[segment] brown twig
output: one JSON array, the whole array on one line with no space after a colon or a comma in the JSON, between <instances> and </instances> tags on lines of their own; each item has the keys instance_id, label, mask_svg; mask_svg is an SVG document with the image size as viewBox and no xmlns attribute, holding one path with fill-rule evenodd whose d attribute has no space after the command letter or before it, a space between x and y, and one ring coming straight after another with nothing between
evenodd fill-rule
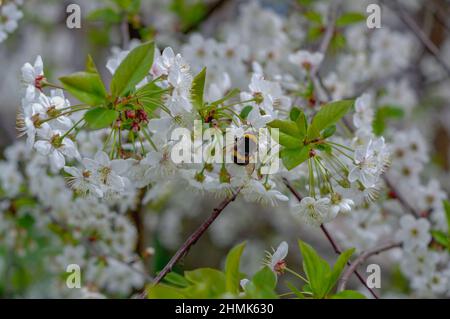
<instances>
[{"instance_id":1,"label":"brown twig","mask_svg":"<svg viewBox=\"0 0 450 319\"><path fill-rule=\"evenodd\" d=\"M178 250L175 254L153 281L153 285L158 284L172 269L176 265L178 261L186 255L190 249L199 239L210 226L219 216L224 209L232 202L235 200L241 189L240 187L233 195L227 198L221 202L219 206L214 209L212 214L197 228L195 232L190 235L189 237Z\"/></svg>"},{"instance_id":2,"label":"brown twig","mask_svg":"<svg viewBox=\"0 0 450 319\"><path fill-rule=\"evenodd\" d=\"M403 207L409 211L414 217L418 218L420 216L419 215L403 196L395 187L392 183L389 178L385 173L382 177L389 189L394 193L395 197Z\"/></svg>"},{"instance_id":3,"label":"brown twig","mask_svg":"<svg viewBox=\"0 0 450 319\"><path fill-rule=\"evenodd\" d=\"M128 18L124 18L120 25L120 26L122 45L123 50L127 50L129 45L130 37L130 31L128 22Z\"/></svg>"},{"instance_id":4,"label":"brown twig","mask_svg":"<svg viewBox=\"0 0 450 319\"><path fill-rule=\"evenodd\" d=\"M366 261L370 256L376 255L380 253L397 247L401 247L402 243L398 242L394 242L392 243L384 244L384 245L368 250L364 252L357 258L353 261L351 266L346 269L341 277L337 290L339 292L345 290L348 281L352 273L357 272L357 267Z\"/></svg>"},{"instance_id":5,"label":"brown twig","mask_svg":"<svg viewBox=\"0 0 450 319\"><path fill-rule=\"evenodd\" d=\"M323 223L320 227L320 228L325 235L328 241L331 245L334 251L339 256L342 252L338 245L327 229ZM356 270L354 271L359 280L369 291L373 297L377 299L379 298L377 294L368 286L364 277ZM302 197L294 188L289 182L286 178L282 178L284 183L294 196L300 202L302 199ZM352 263L348 260L347 265L352 268Z\"/></svg>"},{"instance_id":6,"label":"brown twig","mask_svg":"<svg viewBox=\"0 0 450 319\"><path fill-rule=\"evenodd\" d=\"M331 3L330 8L328 14L328 23L327 28L326 28L324 37L323 37L319 47L319 52L325 55L327 51L334 34L336 27L337 12L338 12L340 6L341 0L336 0ZM315 69L319 69L320 65Z\"/></svg>"},{"instance_id":7,"label":"brown twig","mask_svg":"<svg viewBox=\"0 0 450 319\"><path fill-rule=\"evenodd\" d=\"M135 250L138 255L141 256L143 255L145 248L145 227L143 217L143 200L146 194L146 190L147 189L143 188L139 190L138 189L138 193L136 197L136 207L128 212L132 219L137 231L137 241Z\"/></svg>"},{"instance_id":8,"label":"brown twig","mask_svg":"<svg viewBox=\"0 0 450 319\"><path fill-rule=\"evenodd\" d=\"M341 0L336 0L331 3L328 14L328 24L325 31L325 34L319 46L318 52L319 52L325 56L330 44L334 34L336 27L337 12L338 12L340 6ZM321 87L328 100L331 100L331 95L330 93L323 84L323 82L319 74L320 69L324 60L323 58L322 61L311 70L311 77L316 87Z\"/></svg>"},{"instance_id":9,"label":"brown twig","mask_svg":"<svg viewBox=\"0 0 450 319\"><path fill-rule=\"evenodd\" d=\"M381 2L389 8L393 10L394 12L400 19L412 32L420 41L429 52L433 55L436 60L445 70L450 77L450 68L443 59L440 54L440 50L429 38L426 34L408 13L395 1L389 1L381 0Z\"/></svg>"}]
</instances>

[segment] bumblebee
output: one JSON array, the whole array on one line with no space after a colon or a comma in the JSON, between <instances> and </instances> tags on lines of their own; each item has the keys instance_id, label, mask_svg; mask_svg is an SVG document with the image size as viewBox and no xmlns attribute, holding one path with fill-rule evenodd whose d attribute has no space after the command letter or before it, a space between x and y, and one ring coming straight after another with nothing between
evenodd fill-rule
<instances>
[{"instance_id":1,"label":"bumblebee","mask_svg":"<svg viewBox=\"0 0 450 319\"><path fill-rule=\"evenodd\" d=\"M254 162L258 147L258 142L257 138L255 134L251 132L246 132L242 137L236 138L234 143L232 152L233 158L233 162L238 165L242 166L246 166L253 162Z\"/></svg>"}]
</instances>

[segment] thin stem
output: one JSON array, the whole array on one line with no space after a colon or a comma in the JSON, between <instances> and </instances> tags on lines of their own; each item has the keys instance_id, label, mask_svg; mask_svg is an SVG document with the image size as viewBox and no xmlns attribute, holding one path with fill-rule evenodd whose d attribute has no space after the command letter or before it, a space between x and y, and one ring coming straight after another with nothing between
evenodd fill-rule
<instances>
[{"instance_id":1,"label":"thin stem","mask_svg":"<svg viewBox=\"0 0 450 319\"><path fill-rule=\"evenodd\" d=\"M306 283L309 283L309 281L305 278L299 274L292 270L286 267L285 270L292 274L293 275L297 277Z\"/></svg>"},{"instance_id":2,"label":"thin stem","mask_svg":"<svg viewBox=\"0 0 450 319\"><path fill-rule=\"evenodd\" d=\"M309 192L311 197L315 198L315 188L314 173L312 167L312 162L310 157L308 160L309 179Z\"/></svg>"},{"instance_id":3,"label":"thin stem","mask_svg":"<svg viewBox=\"0 0 450 319\"><path fill-rule=\"evenodd\" d=\"M85 108L79 108L66 112L61 113L54 117L52 117L45 119L41 121L40 122L40 123L44 123L58 118L62 116L69 115L70 115L79 111L86 110L90 108L91 107L87 107Z\"/></svg>"},{"instance_id":4,"label":"thin stem","mask_svg":"<svg viewBox=\"0 0 450 319\"><path fill-rule=\"evenodd\" d=\"M337 290L339 292L345 290L348 281L352 273L356 272L358 266L366 261L369 257L394 248L401 247L402 243L398 242L393 242L395 243L390 243L368 250L364 252L357 258L353 261L352 265L347 268L341 277Z\"/></svg>"},{"instance_id":5,"label":"thin stem","mask_svg":"<svg viewBox=\"0 0 450 319\"><path fill-rule=\"evenodd\" d=\"M400 19L412 32L422 43L429 52L433 55L436 60L444 69L450 77L450 68L441 56L439 49L427 35L414 20L398 3L397 1L389 1L381 0L382 3L393 10L394 12Z\"/></svg>"},{"instance_id":6,"label":"thin stem","mask_svg":"<svg viewBox=\"0 0 450 319\"><path fill-rule=\"evenodd\" d=\"M172 269L178 262L182 258L187 254L190 249L200 238L215 220L219 217L222 212L229 204L235 200L237 196L240 192L241 188L238 188L232 195L220 203L218 207L214 209L212 214L201 224L183 244L167 264L158 274L156 278L153 281L153 285L157 285Z\"/></svg>"},{"instance_id":7,"label":"thin stem","mask_svg":"<svg viewBox=\"0 0 450 319\"><path fill-rule=\"evenodd\" d=\"M253 99L250 99L234 103L227 105L224 106L224 108L228 108L238 105L246 103L255 102L255 101L254 97Z\"/></svg>"},{"instance_id":8,"label":"thin stem","mask_svg":"<svg viewBox=\"0 0 450 319\"><path fill-rule=\"evenodd\" d=\"M46 81L45 80L42 84L44 85L42 86L46 86L58 89L64 90L64 87L60 86L56 84L50 83Z\"/></svg>"},{"instance_id":9,"label":"thin stem","mask_svg":"<svg viewBox=\"0 0 450 319\"><path fill-rule=\"evenodd\" d=\"M341 144L332 142L331 141L327 141L327 144L329 144L339 147L343 148L351 152L354 152L354 149L351 148Z\"/></svg>"},{"instance_id":10,"label":"thin stem","mask_svg":"<svg viewBox=\"0 0 450 319\"><path fill-rule=\"evenodd\" d=\"M69 133L70 135L70 132L74 130L84 119L85 118L82 118L74 124L70 129L61 136L61 140L65 138Z\"/></svg>"},{"instance_id":11,"label":"thin stem","mask_svg":"<svg viewBox=\"0 0 450 319\"><path fill-rule=\"evenodd\" d=\"M146 132L146 128L144 128L141 130L144 135L156 152L157 150L158 152L158 150L155 144L148 133Z\"/></svg>"}]
</instances>

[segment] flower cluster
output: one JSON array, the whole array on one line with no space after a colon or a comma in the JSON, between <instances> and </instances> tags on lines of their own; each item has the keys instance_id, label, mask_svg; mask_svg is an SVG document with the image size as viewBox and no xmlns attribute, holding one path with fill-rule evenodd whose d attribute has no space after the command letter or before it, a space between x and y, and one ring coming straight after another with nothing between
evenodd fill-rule
<instances>
[{"instance_id":1,"label":"flower cluster","mask_svg":"<svg viewBox=\"0 0 450 319\"><path fill-rule=\"evenodd\" d=\"M21 12L19 8L23 3L23 0L14 0L10 1L6 1L5 3L0 4L0 43L4 41L8 38L8 34L12 33L16 30L18 26L18 22L23 16L22 10Z\"/></svg>"},{"instance_id":2,"label":"flower cluster","mask_svg":"<svg viewBox=\"0 0 450 319\"><path fill-rule=\"evenodd\" d=\"M27 142L19 141L5 151L5 160L0 161L0 210L0 236L11 248L33 240L32 250L38 252L41 240L25 237L22 230L32 224L46 241L63 249L50 255L52 274L63 272L67 264L76 263L82 267L89 287L85 296L129 296L148 283L148 258L152 251L146 247L145 228L151 229L165 248L176 249L182 238L184 221L193 218L204 208L201 201L236 197L265 207L258 210L258 224L250 214L225 214L210 228L210 237L217 246L228 247L253 224L267 225L283 235L296 230L296 221L313 226L311 232L326 224L342 244L360 252L388 239L400 241L401 253L387 255L390 262L400 263L402 273L409 279L413 293L418 296L446 296L450 293L446 209L447 194L437 179L429 178L430 147L423 132L409 125L387 129L389 121L404 117L411 122L420 97L404 72L415 61L414 50L418 45L410 34L388 27L369 32L363 22L339 25L330 44L336 52L333 56L314 49L325 32L325 16L330 8L327 2L317 1L308 6L321 19L307 18L297 12L284 16L252 0L241 6L238 17L220 27L217 37L206 37L199 33L192 34L185 44L174 40L171 46L158 48L153 42L130 40L126 48L113 47L111 56L104 66L98 66L88 57L85 70L63 76L56 83L46 71L41 56L22 66L21 110L16 125ZM0 37L16 27L20 14L14 1L9 1L0 8ZM257 145L271 151L269 156L252 162L253 155L248 146L259 129L270 129L270 143ZM283 242L265 262L279 276L286 270L287 243ZM180 145L186 145L194 157L200 154L204 161L175 161L172 154L180 152ZM277 172L269 174L263 168L279 158L281 163ZM233 146L228 147L222 143L226 131L235 135ZM100 75L105 67L112 79L108 89ZM215 161L218 151L232 158L233 162ZM246 212L248 206L237 199L235 210ZM192 133L185 139L175 134L180 128ZM70 295L74 293L58 287L54 295ZM155 34L156 43L166 43L165 34ZM207 132L199 144L195 137L198 131ZM356 10L345 3L342 12ZM260 243L255 242L253 251L262 251ZM384 77L392 75L399 79L384 81ZM242 143L245 152L237 150Z\"/></svg>"}]
</instances>

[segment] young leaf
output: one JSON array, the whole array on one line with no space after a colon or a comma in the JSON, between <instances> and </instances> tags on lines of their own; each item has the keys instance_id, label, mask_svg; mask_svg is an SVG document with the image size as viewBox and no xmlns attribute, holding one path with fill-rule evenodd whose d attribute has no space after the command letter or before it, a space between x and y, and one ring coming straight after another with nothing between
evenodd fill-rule
<instances>
[{"instance_id":1,"label":"young leaf","mask_svg":"<svg viewBox=\"0 0 450 319\"><path fill-rule=\"evenodd\" d=\"M322 106L312 120L311 124L308 129L307 134L307 139L312 140L319 137L321 131L339 121L350 109L353 105L354 101L352 100L340 100L342 101L332 102Z\"/></svg>"},{"instance_id":2,"label":"young leaf","mask_svg":"<svg viewBox=\"0 0 450 319\"><path fill-rule=\"evenodd\" d=\"M350 258L353 254L355 250L356 249L349 249L341 253L333 267L333 268L328 278L328 288L326 292L326 294L328 294L336 284L345 266Z\"/></svg>"},{"instance_id":3,"label":"young leaf","mask_svg":"<svg viewBox=\"0 0 450 319\"><path fill-rule=\"evenodd\" d=\"M84 119L88 125L88 127L95 130L108 127L116 120L119 114L117 111L101 107L96 108L92 109L85 113Z\"/></svg>"},{"instance_id":4,"label":"young leaf","mask_svg":"<svg viewBox=\"0 0 450 319\"><path fill-rule=\"evenodd\" d=\"M309 146L303 146L305 147L291 148L286 148L281 150L280 152L280 156L282 160L285 167L289 170L290 170L296 167L305 161L309 158L309 154L310 148Z\"/></svg>"},{"instance_id":5,"label":"young leaf","mask_svg":"<svg viewBox=\"0 0 450 319\"><path fill-rule=\"evenodd\" d=\"M435 241L441 245L447 248L450 248L450 236L447 234L441 231L436 230L432 230L431 233L432 236Z\"/></svg>"},{"instance_id":6,"label":"young leaf","mask_svg":"<svg viewBox=\"0 0 450 319\"><path fill-rule=\"evenodd\" d=\"M307 134L308 125L307 120L305 113L301 110L300 109L300 113L295 122L296 122L296 124L300 134L300 138L303 139L304 139Z\"/></svg>"},{"instance_id":7,"label":"young leaf","mask_svg":"<svg viewBox=\"0 0 450 319\"><path fill-rule=\"evenodd\" d=\"M201 72L195 76L195 77L193 81L191 91L191 99L194 106L198 109L202 108L203 106L203 100L204 92L206 77L206 68L203 68Z\"/></svg>"},{"instance_id":8,"label":"young leaf","mask_svg":"<svg viewBox=\"0 0 450 319\"><path fill-rule=\"evenodd\" d=\"M91 11L87 16L87 20L92 21L100 21L112 24L119 23L122 21L122 16L114 10L112 8L106 7L107 8L102 8Z\"/></svg>"},{"instance_id":9,"label":"young leaf","mask_svg":"<svg viewBox=\"0 0 450 319\"><path fill-rule=\"evenodd\" d=\"M286 134L281 132L278 132L278 143L283 146L290 149L297 149L303 147L303 141L302 141L299 139ZM272 132L273 136L274 136L274 140L276 140L275 135L277 134L276 132Z\"/></svg>"},{"instance_id":10,"label":"young leaf","mask_svg":"<svg viewBox=\"0 0 450 319\"><path fill-rule=\"evenodd\" d=\"M159 87L153 82L149 82L136 91L136 95L140 104L142 105L147 113L151 113L162 105L163 94L167 91Z\"/></svg>"},{"instance_id":11,"label":"young leaf","mask_svg":"<svg viewBox=\"0 0 450 319\"><path fill-rule=\"evenodd\" d=\"M298 138L300 137L300 132L295 122L287 120L280 120L276 119L268 123L267 125L272 128L278 128L280 132L284 133L291 136Z\"/></svg>"},{"instance_id":12,"label":"young leaf","mask_svg":"<svg viewBox=\"0 0 450 319\"><path fill-rule=\"evenodd\" d=\"M65 89L80 101L88 105L93 106L97 106L102 104L105 102L107 95L105 88L99 74L96 72L83 72L78 72L65 76L61 77L60 80L63 84L64 88Z\"/></svg>"},{"instance_id":13,"label":"young leaf","mask_svg":"<svg viewBox=\"0 0 450 319\"><path fill-rule=\"evenodd\" d=\"M290 112L289 117L291 121L295 122L298 118L301 112L302 112L299 108L295 107L293 107Z\"/></svg>"},{"instance_id":14,"label":"young leaf","mask_svg":"<svg viewBox=\"0 0 450 319\"><path fill-rule=\"evenodd\" d=\"M253 108L251 105L248 105L244 107L241 111L239 116L243 119L247 119L247 118L249 114Z\"/></svg>"},{"instance_id":15,"label":"young leaf","mask_svg":"<svg viewBox=\"0 0 450 319\"><path fill-rule=\"evenodd\" d=\"M304 294L291 283L290 282L286 282L286 284L291 291L292 292L300 299L305 299L305 298Z\"/></svg>"},{"instance_id":16,"label":"young leaf","mask_svg":"<svg viewBox=\"0 0 450 319\"><path fill-rule=\"evenodd\" d=\"M243 242L232 249L229 253L226 260L225 270L226 282L226 290L230 292L235 294L239 293L240 277L239 267L240 263L240 259L245 247L246 243L247 242Z\"/></svg>"},{"instance_id":17,"label":"young leaf","mask_svg":"<svg viewBox=\"0 0 450 319\"><path fill-rule=\"evenodd\" d=\"M303 259L303 264L304 270L309 281L311 289L315 298L322 298L326 296L327 288L327 278L331 271L330 267L326 261L320 257L314 249L309 245L299 240L299 245Z\"/></svg>"},{"instance_id":18,"label":"young leaf","mask_svg":"<svg viewBox=\"0 0 450 319\"><path fill-rule=\"evenodd\" d=\"M230 90L224 97L220 99L210 103L211 105L215 105L216 106L222 104L228 100L232 98L241 92L240 91L240 90L235 88L235 89Z\"/></svg>"},{"instance_id":19,"label":"young leaf","mask_svg":"<svg viewBox=\"0 0 450 319\"><path fill-rule=\"evenodd\" d=\"M336 26L341 27L361 22L366 20L366 16L363 14L359 12L347 12L340 16L336 21Z\"/></svg>"},{"instance_id":20,"label":"young leaf","mask_svg":"<svg viewBox=\"0 0 450 319\"><path fill-rule=\"evenodd\" d=\"M378 108L375 115L372 125L374 133L379 136L382 135L386 127L386 123L388 119L398 119L403 117L404 115L404 110L399 107L387 105Z\"/></svg>"},{"instance_id":21,"label":"young leaf","mask_svg":"<svg viewBox=\"0 0 450 319\"><path fill-rule=\"evenodd\" d=\"M98 71L94 61L91 55L88 55L86 61L86 71L92 73L98 73Z\"/></svg>"},{"instance_id":22,"label":"young leaf","mask_svg":"<svg viewBox=\"0 0 450 319\"><path fill-rule=\"evenodd\" d=\"M160 284L156 286L151 286L147 288L147 298L150 299L184 299L186 298L180 289L172 287L167 285L161 284Z\"/></svg>"},{"instance_id":23,"label":"young leaf","mask_svg":"<svg viewBox=\"0 0 450 319\"><path fill-rule=\"evenodd\" d=\"M448 200L444 200L443 203L444 209L446 216L446 218L448 226L448 233L450 237L450 202Z\"/></svg>"},{"instance_id":24,"label":"young leaf","mask_svg":"<svg viewBox=\"0 0 450 319\"><path fill-rule=\"evenodd\" d=\"M276 276L272 270L269 267L265 266L255 274L252 279L253 284L257 287L266 288L273 290L276 286L277 280Z\"/></svg>"},{"instance_id":25,"label":"young leaf","mask_svg":"<svg viewBox=\"0 0 450 319\"><path fill-rule=\"evenodd\" d=\"M356 291L348 290L344 290L340 292L332 296L331 295L331 299L366 299L366 296Z\"/></svg>"},{"instance_id":26,"label":"young leaf","mask_svg":"<svg viewBox=\"0 0 450 319\"><path fill-rule=\"evenodd\" d=\"M178 286L184 288L188 286L189 286L190 283L181 275L177 273L173 272L171 272L167 274L164 279L165 281L172 284L173 285Z\"/></svg>"},{"instance_id":27,"label":"young leaf","mask_svg":"<svg viewBox=\"0 0 450 319\"><path fill-rule=\"evenodd\" d=\"M320 13L316 11L309 11L305 13L305 18L312 22L319 24L322 24L322 17Z\"/></svg>"},{"instance_id":28,"label":"young leaf","mask_svg":"<svg viewBox=\"0 0 450 319\"><path fill-rule=\"evenodd\" d=\"M323 131L322 138L326 139L327 138L333 135L336 131L336 125L332 125L328 127Z\"/></svg>"},{"instance_id":29,"label":"young leaf","mask_svg":"<svg viewBox=\"0 0 450 319\"><path fill-rule=\"evenodd\" d=\"M141 82L148 73L153 63L154 53L155 48L153 42L147 42L133 49L124 59L115 72L111 81L111 92L114 97L122 96L126 94L140 82Z\"/></svg>"},{"instance_id":30,"label":"young leaf","mask_svg":"<svg viewBox=\"0 0 450 319\"><path fill-rule=\"evenodd\" d=\"M185 278L194 284L188 288L188 292L199 298L217 298L222 295L226 292L226 277L224 273L215 269L209 268L201 268L194 270L185 272Z\"/></svg>"}]
</instances>

